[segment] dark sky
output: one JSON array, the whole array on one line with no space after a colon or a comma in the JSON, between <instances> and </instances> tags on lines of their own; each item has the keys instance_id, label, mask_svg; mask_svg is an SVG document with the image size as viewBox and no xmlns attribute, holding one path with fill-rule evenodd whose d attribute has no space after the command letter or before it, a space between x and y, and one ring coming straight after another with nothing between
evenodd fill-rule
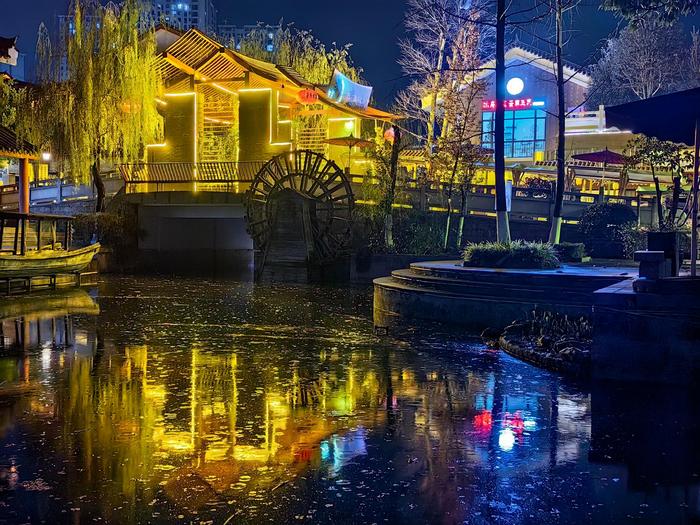
<instances>
[{"instance_id":1,"label":"dark sky","mask_svg":"<svg viewBox=\"0 0 700 525\"><path fill-rule=\"evenodd\" d=\"M282 19L288 22L294 22L298 27L312 30L319 39L327 43L353 43L353 56L357 64L365 68L365 78L374 86L377 99L382 103L389 103L393 92L402 85L401 72L396 62L398 51L396 44L397 38L403 36L402 18L405 0L354 0L350 2L331 2L327 0L215 0L219 13L220 20L227 19L232 23L247 24L258 22L275 23ZM65 12L69 0L0 0L0 36L19 35L18 48L33 56L39 22L45 21L50 29L54 30L56 14ZM577 15L579 28L568 50L570 61L584 66L592 61L603 39L617 28L618 23L612 15L598 11L597 0L585 0ZM700 16L684 21L687 27L700 26Z\"/></svg>"}]
</instances>

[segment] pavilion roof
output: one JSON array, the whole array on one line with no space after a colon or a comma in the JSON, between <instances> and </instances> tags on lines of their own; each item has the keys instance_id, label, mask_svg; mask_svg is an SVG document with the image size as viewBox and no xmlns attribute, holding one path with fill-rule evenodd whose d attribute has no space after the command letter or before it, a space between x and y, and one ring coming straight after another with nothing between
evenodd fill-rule
<instances>
[{"instance_id":1,"label":"pavilion roof","mask_svg":"<svg viewBox=\"0 0 700 525\"><path fill-rule=\"evenodd\" d=\"M37 148L25 140L21 140L17 137L16 133L8 128L0 126L0 157L21 158L38 158L38 152Z\"/></svg>"},{"instance_id":2,"label":"pavilion roof","mask_svg":"<svg viewBox=\"0 0 700 525\"><path fill-rule=\"evenodd\" d=\"M15 48L16 44L16 37L9 38L0 36L0 58L3 58L7 59L11 58L9 51L10 49Z\"/></svg>"},{"instance_id":3,"label":"pavilion roof","mask_svg":"<svg viewBox=\"0 0 700 525\"><path fill-rule=\"evenodd\" d=\"M353 108L331 100L324 91L307 80L291 67L276 64L253 58L227 48L195 28L185 33L165 50L159 60L159 69L166 84L172 87L192 76L196 81L212 83L232 89L241 88L246 81L249 88L277 88L294 98L301 90L308 89L316 92L321 103L339 110L363 118L389 120L397 118L390 113L371 107L365 109Z\"/></svg>"}]
</instances>

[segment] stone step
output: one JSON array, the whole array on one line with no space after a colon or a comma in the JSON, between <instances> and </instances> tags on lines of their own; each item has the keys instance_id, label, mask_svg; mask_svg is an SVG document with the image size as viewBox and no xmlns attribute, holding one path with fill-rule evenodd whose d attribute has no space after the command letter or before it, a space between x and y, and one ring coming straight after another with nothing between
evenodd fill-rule
<instances>
[{"instance_id":1,"label":"stone step","mask_svg":"<svg viewBox=\"0 0 700 525\"><path fill-rule=\"evenodd\" d=\"M452 280L478 284L492 284L517 286L526 280L529 286L565 287L569 290L592 291L617 283L623 280L636 277L636 271L632 268L619 268L600 271L596 269L565 266L559 269L547 270L466 268L451 261L415 263L410 265L409 271L417 276Z\"/></svg>"},{"instance_id":2,"label":"stone step","mask_svg":"<svg viewBox=\"0 0 700 525\"><path fill-rule=\"evenodd\" d=\"M504 283L484 282L477 279L470 281L462 279L454 279L432 276L421 275L410 270L398 270L393 272L390 279L398 285L435 292L447 293L464 296L480 297L485 299L502 298L510 300L515 300L519 299L539 301L548 303L554 300L562 301L572 304L591 304L591 294L597 289L565 288L557 286L538 286L530 284L525 284L521 281L516 283Z\"/></svg>"}]
</instances>

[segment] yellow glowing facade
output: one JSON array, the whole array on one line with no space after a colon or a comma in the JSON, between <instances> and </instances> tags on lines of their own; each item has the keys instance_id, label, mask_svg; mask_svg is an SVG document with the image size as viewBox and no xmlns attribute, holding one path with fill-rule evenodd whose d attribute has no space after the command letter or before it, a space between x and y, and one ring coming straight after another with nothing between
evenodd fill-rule
<instances>
[{"instance_id":1,"label":"yellow glowing facade","mask_svg":"<svg viewBox=\"0 0 700 525\"><path fill-rule=\"evenodd\" d=\"M157 59L167 94L158 103L165 122L165 141L147 147L147 162L154 163L265 162L277 154L296 149L310 149L323 154L354 173L366 173L368 166L362 150L325 144L328 138L372 136L380 121L389 122L394 116L370 107L363 109L351 108L329 98L325 91L311 84L291 69L250 58L227 48L193 28L175 39Z\"/></svg>"}]
</instances>

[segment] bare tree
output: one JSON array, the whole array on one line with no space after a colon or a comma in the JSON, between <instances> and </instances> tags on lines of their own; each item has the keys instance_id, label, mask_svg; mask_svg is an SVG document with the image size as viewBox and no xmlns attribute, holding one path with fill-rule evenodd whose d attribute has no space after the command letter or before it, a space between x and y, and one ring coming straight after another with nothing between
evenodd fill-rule
<instances>
[{"instance_id":1,"label":"bare tree","mask_svg":"<svg viewBox=\"0 0 700 525\"><path fill-rule=\"evenodd\" d=\"M459 30L452 47L452 56L448 60L449 70L444 74L445 84L441 94L442 125L437 147L436 170L439 180L446 182L447 204L447 216L443 241L443 250L448 251L453 209L453 195L456 187L463 188L474 172L468 168L474 164L474 157L483 156L483 149L473 143L481 134L481 124L479 104L485 89L485 83L478 78L479 58L479 30L475 24L464 24Z\"/></svg>"},{"instance_id":2,"label":"bare tree","mask_svg":"<svg viewBox=\"0 0 700 525\"><path fill-rule=\"evenodd\" d=\"M627 26L621 31L619 36L608 40L601 57L593 72L595 101L607 105L639 100L674 91L680 88L693 86L688 85L688 73L692 66L692 48L684 31L680 24L669 27L653 23L648 23L640 27ZM694 79L697 86L698 79Z\"/></svg>"},{"instance_id":3,"label":"bare tree","mask_svg":"<svg viewBox=\"0 0 700 525\"><path fill-rule=\"evenodd\" d=\"M649 20L666 25L673 24L679 17L691 14L697 10L700 5L700 0L603 0L602 7L607 10L616 12L627 18L635 25L639 25Z\"/></svg>"}]
</instances>

